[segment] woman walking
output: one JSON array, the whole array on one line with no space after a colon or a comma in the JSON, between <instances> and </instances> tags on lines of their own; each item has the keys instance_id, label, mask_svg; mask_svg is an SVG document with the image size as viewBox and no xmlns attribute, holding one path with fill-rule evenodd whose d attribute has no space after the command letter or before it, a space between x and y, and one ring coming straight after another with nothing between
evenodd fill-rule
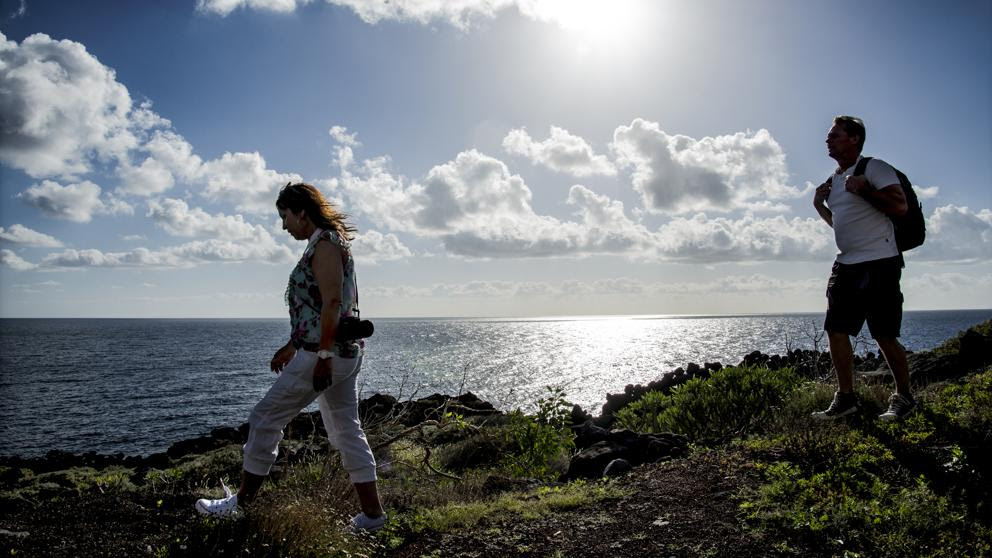
<instances>
[{"instance_id":1,"label":"woman walking","mask_svg":"<svg viewBox=\"0 0 992 558\"><path fill-rule=\"evenodd\" d=\"M291 323L291 334L288 342L276 352L269 366L279 376L251 413L249 419L250 431L245 445L241 487L235 495L224 485L226 497L218 500L202 499L196 502L196 509L204 515L229 516L251 503L276 459L284 427L316 398L330 442L340 453L342 463L356 489L362 512L352 518L352 530L373 531L382 527L387 517L379 501L375 459L359 422L356 380L363 356L362 341L336 339L340 319L357 315L357 284L349 242L355 231L313 185L291 183L282 188L275 203L284 229L298 240L309 240L306 249L290 276L286 294Z\"/></svg>"}]
</instances>

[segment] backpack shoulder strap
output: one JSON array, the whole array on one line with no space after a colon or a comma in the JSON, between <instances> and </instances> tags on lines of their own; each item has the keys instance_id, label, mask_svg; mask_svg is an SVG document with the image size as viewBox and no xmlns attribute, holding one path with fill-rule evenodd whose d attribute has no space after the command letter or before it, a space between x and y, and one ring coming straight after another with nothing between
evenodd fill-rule
<instances>
[{"instance_id":1,"label":"backpack shoulder strap","mask_svg":"<svg viewBox=\"0 0 992 558\"><path fill-rule=\"evenodd\" d=\"M862 157L858 162L853 173L853 176L860 176L864 175L867 165L872 159L872 157Z\"/></svg>"}]
</instances>

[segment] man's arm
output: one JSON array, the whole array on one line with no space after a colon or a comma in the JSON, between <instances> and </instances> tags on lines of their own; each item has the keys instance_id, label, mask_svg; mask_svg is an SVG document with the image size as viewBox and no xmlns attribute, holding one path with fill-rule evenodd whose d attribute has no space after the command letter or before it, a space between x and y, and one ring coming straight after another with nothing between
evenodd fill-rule
<instances>
[{"instance_id":1,"label":"man's arm","mask_svg":"<svg viewBox=\"0 0 992 558\"><path fill-rule=\"evenodd\" d=\"M832 213L830 209L826 207L825 202L829 196L831 187L830 180L820 185L815 191L813 202L813 206L821 217L829 226L833 227L832 218Z\"/></svg>"},{"instance_id":2,"label":"man's arm","mask_svg":"<svg viewBox=\"0 0 992 558\"><path fill-rule=\"evenodd\" d=\"M887 215L896 217L905 215L909 209L904 192L900 184L896 183L877 189L873 188L863 176L851 176L846 179L845 187L848 191L860 195L874 207Z\"/></svg>"}]
</instances>

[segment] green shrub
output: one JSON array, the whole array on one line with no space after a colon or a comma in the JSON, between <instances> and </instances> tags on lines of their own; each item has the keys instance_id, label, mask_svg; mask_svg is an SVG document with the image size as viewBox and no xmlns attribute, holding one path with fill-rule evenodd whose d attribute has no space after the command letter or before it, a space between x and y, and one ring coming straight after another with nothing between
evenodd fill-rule
<instances>
[{"instance_id":1,"label":"green shrub","mask_svg":"<svg viewBox=\"0 0 992 558\"><path fill-rule=\"evenodd\" d=\"M954 384L944 387L930 405L933 412L940 417L950 426L970 431L982 433L992 431L992 367L984 372L967 378L964 383Z\"/></svg>"},{"instance_id":2,"label":"green shrub","mask_svg":"<svg viewBox=\"0 0 992 558\"><path fill-rule=\"evenodd\" d=\"M908 486L900 487L885 480L888 466L895 466L890 456L876 444L868 442L846 454L833 459L818 472L787 462L766 465L764 469L766 482L740 505L745 517L764 528L786 533L805 542L803 546L826 548L834 546L834 553L861 552L871 556L943 556L964 555L985 548L989 542L989 531L968 521L963 508L935 492L922 476Z\"/></svg>"},{"instance_id":3,"label":"green shrub","mask_svg":"<svg viewBox=\"0 0 992 558\"><path fill-rule=\"evenodd\" d=\"M696 440L721 439L743 435L754 430L770 417L788 394L800 384L800 379L791 368L772 370L756 367L730 367L715 372L707 379L695 378L676 388L670 396L658 392L649 392L639 400L619 411L616 416L619 426L642 432L673 432L685 434Z\"/></svg>"},{"instance_id":4,"label":"green shrub","mask_svg":"<svg viewBox=\"0 0 992 558\"><path fill-rule=\"evenodd\" d=\"M569 427L571 406L565 399L565 392L560 388L548 387L549 397L539 399L537 413L533 416L525 414L518 409L510 413L508 422L504 430L507 442L513 454L507 457L505 464L513 475L543 478L551 477L565 468L571 451L574 447L574 435Z\"/></svg>"}]
</instances>

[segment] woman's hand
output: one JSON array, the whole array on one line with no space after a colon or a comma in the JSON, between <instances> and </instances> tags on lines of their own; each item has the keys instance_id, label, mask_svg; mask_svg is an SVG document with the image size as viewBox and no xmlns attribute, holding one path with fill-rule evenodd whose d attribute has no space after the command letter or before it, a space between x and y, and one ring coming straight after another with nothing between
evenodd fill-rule
<instances>
[{"instance_id":1,"label":"woman's hand","mask_svg":"<svg viewBox=\"0 0 992 558\"><path fill-rule=\"evenodd\" d=\"M287 344L279 349L272 358L270 365L271 370L275 373L280 373L283 369L292 359L295 355L297 349L290 344Z\"/></svg>"},{"instance_id":2,"label":"woman's hand","mask_svg":"<svg viewBox=\"0 0 992 558\"><path fill-rule=\"evenodd\" d=\"M315 391L320 392L329 387L332 382L332 358L325 359L317 359L317 361L313 371L313 387Z\"/></svg>"}]
</instances>

